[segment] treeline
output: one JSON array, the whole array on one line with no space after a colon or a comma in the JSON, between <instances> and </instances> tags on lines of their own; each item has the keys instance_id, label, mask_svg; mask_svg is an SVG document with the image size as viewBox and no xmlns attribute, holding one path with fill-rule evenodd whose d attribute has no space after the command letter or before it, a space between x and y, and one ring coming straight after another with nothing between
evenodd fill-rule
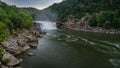
<instances>
[{"instance_id":1,"label":"treeline","mask_svg":"<svg viewBox=\"0 0 120 68\"><path fill-rule=\"evenodd\" d=\"M51 8L47 8L42 10L39 10L35 8L29 7L24 8L26 7L22 8L21 9L27 13L29 13L32 17L34 21L44 20L49 21L56 21L57 16L56 15L55 13L51 11Z\"/></svg>"},{"instance_id":2,"label":"treeline","mask_svg":"<svg viewBox=\"0 0 120 68\"><path fill-rule=\"evenodd\" d=\"M94 13L89 20L89 25L93 27L100 27L108 29L120 29L120 16L118 11L112 11L108 10L110 11L104 11L100 13L96 14L98 13Z\"/></svg>"},{"instance_id":3,"label":"treeline","mask_svg":"<svg viewBox=\"0 0 120 68\"><path fill-rule=\"evenodd\" d=\"M40 12L41 11L35 8L29 7L23 7L19 9L23 10L26 14L27 13L31 15L33 20L35 20L37 14L38 15Z\"/></svg>"},{"instance_id":4,"label":"treeline","mask_svg":"<svg viewBox=\"0 0 120 68\"><path fill-rule=\"evenodd\" d=\"M92 16L89 21L89 25L96 27L112 28L116 29L120 29L120 0L64 0L63 2L56 4L53 5L48 8L52 8L52 11L56 12L58 17L57 16L57 21L62 22L63 22L67 21L69 17L73 17L77 19L80 19L83 15L84 17L85 12L86 13L92 14L90 15Z\"/></svg>"},{"instance_id":5,"label":"treeline","mask_svg":"<svg viewBox=\"0 0 120 68\"><path fill-rule=\"evenodd\" d=\"M27 14L20 9L15 6L11 6L6 4L7 3L1 2L0 3L0 42L6 39L7 37L8 36L14 32L15 31L22 30L20 29L28 28L32 26L32 19L30 15L28 14Z\"/></svg>"}]
</instances>

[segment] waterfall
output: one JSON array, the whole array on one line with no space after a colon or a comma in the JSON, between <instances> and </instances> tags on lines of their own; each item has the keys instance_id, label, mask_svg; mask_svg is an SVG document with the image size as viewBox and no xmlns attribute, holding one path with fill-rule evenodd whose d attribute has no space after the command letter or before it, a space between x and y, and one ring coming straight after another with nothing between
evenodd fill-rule
<instances>
[{"instance_id":1,"label":"waterfall","mask_svg":"<svg viewBox=\"0 0 120 68\"><path fill-rule=\"evenodd\" d=\"M40 26L42 30L50 30L57 29L56 24L55 22L45 21L36 21L36 23L40 23Z\"/></svg>"}]
</instances>

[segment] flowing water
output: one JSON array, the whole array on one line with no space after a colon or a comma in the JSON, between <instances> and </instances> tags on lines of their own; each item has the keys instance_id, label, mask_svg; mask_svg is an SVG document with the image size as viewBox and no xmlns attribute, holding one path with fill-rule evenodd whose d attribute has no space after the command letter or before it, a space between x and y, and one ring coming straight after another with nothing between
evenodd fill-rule
<instances>
[{"instance_id":1,"label":"flowing water","mask_svg":"<svg viewBox=\"0 0 120 68\"><path fill-rule=\"evenodd\" d=\"M40 38L39 42L38 47L30 50L23 55L23 57L24 61L22 62L21 66L23 66L23 68L120 68L120 35L114 35L104 34L88 32L78 31L73 30L69 30L65 29L65 30L56 29L55 25L57 25L53 22L41 21L38 22L42 24L42 30L48 31L47 32L47 34L42 38ZM37 54L34 56L28 56L27 53L33 51Z\"/></svg>"},{"instance_id":2,"label":"flowing water","mask_svg":"<svg viewBox=\"0 0 120 68\"><path fill-rule=\"evenodd\" d=\"M36 21L36 23L40 23L42 25L40 26L43 31L47 31L45 30L49 31L48 30L58 29L56 27L56 23L55 22L43 21Z\"/></svg>"}]
</instances>

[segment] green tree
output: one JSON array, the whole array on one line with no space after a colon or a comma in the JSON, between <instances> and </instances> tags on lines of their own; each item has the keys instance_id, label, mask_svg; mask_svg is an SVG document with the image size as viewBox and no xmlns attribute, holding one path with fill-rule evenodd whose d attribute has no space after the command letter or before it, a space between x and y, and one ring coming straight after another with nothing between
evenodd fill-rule
<instances>
[{"instance_id":1,"label":"green tree","mask_svg":"<svg viewBox=\"0 0 120 68\"><path fill-rule=\"evenodd\" d=\"M5 24L1 22L0 23L0 42L1 42L7 38L8 34L8 32Z\"/></svg>"},{"instance_id":2,"label":"green tree","mask_svg":"<svg viewBox=\"0 0 120 68\"><path fill-rule=\"evenodd\" d=\"M7 15L3 9L1 7L0 10L0 21L4 23L7 23L11 20L9 20Z\"/></svg>"}]
</instances>

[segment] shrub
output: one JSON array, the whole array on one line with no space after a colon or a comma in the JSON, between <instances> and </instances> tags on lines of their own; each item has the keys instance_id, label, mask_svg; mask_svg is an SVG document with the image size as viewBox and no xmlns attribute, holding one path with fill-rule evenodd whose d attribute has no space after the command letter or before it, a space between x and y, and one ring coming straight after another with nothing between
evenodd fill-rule
<instances>
[{"instance_id":1,"label":"shrub","mask_svg":"<svg viewBox=\"0 0 120 68\"><path fill-rule=\"evenodd\" d=\"M3 61L4 64L6 64L10 62L10 59L9 58L5 58Z\"/></svg>"},{"instance_id":2,"label":"shrub","mask_svg":"<svg viewBox=\"0 0 120 68\"><path fill-rule=\"evenodd\" d=\"M103 11L102 13L94 14L93 14L89 20L89 25L95 27L101 27L109 29L120 29L120 16L119 18L117 12L113 11L109 11L111 10L107 11Z\"/></svg>"},{"instance_id":3,"label":"shrub","mask_svg":"<svg viewBox=\"0 0 120 68\"><path fill-rule=\"evenodd\" d=\"M0 51L0 61L3 57L2 51L3 52L1 48Z\"/></svg>"},{"instance_id":4,"label":"shrub","mask_svg":"<svg viewBox=\"0 0 120 68\"><path fill-rule=\"evenodd\" d=\"M0 42L1 42L6 39L6 38L8 35L7 29L5 24L1 22L0 23Z\"/></svg>"}]
</instances>

